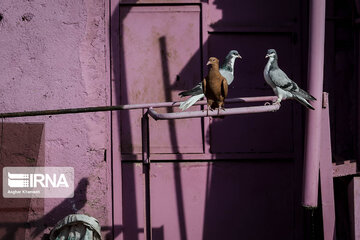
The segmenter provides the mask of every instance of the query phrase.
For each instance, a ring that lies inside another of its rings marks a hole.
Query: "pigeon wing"
[[[301,99],[311,100],[315,100],[317,99],[305,91],[298,87],[298,85],[290,79],[288,77],[281,69],[276,69],[271,71],[270,70],[269,76],[276,86],[282,88],[283,90],[291,92],[292,94],[297,96]]]
[[[203,79],[202,84],[203,93],[206,97],[206,82],[208,77],[207,77]]]
[[[230,85],[232,82],[234,78],[234,75],[232,74],[233,73],[225,69],[220,69],[219,71],[222,76],[227,80],[228,85]]]
[[[299,92],[297,92],[297,95],[299,95],[307,100],[315,100],[317,99],[310,94],[302,89],[299,88]]]
[[[226,79],[224,78],[222,78],[221,91],[221,95],[225,98],[227,97],[228,91],[228,84]]]
[[[288,77],[281,69],[274,69],[269,72],[269,76],[272,82],[278,87],[286,91],[293,92],[300,90],[299,89],[299,88],[295,82],[294,82],[290,79]]]
[[[196,95],[201,94],[203,93],[202,84],[202,82],[199,83],[191,89],[189,90],[184,91],[179,93],[178,95],[182,97],[188,96],[192,96]]]

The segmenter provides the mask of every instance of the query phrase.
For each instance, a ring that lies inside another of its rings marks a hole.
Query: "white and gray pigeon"
[[[228,85],[229,85],[233,82],[234,78],[234,64],[236,59],[238,58],[242,58],[239,53],[235,50],[231,50],[225,58],[225,59],[219,70],[220,74],[227,80]],[[196,86],[189,90],[185,91],[179,93],[179,96],[183,97],[187,96],[191,96],[185,101],[180,104],[179,108],[183,111],[189,108],[190,107],[202,98],[204,97],[203,91],[202,82],[199,82]]]
[[[274,104],[280,104],[281,101],[285,99],[295,99],[303,105],[310,109],[314,110],[314,108],[309,102],[309,100],[316,100],[314,97],[305,91],[298,87],[298,85],[294,82],[279,68],[278,63],[278,57],[276,51],[273,49],[268,49],[267,54],[264,58],[269,58],[264,70],[264,77],[266,82],[270,85],[274,92],[277,97],[278,97]]]

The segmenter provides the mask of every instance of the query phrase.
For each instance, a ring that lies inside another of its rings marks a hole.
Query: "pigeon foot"
[[[279,105],[279,108],[281,106],[280,101],[276,101],[271,105]],[[275,110],[271,112],[276,112],[276,110]]]
[[[272,105],[281,105],[280,102],[276,101],[275,103],[274,101]]]
[[[207,108],[207,115],[209,115],[209,109],[211,112],[215,110],[213,109],[209,106]]]

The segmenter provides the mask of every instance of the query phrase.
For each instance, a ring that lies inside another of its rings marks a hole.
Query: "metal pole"
[[[141,120],[142,126],[141,124],[142,136],[142,157],[143,163],[144,185],[144,193],[145,199],[144,204],[145,212],[144,216],[145,220],[145,229],[144,231],[146,240],[152,240],[151,215],[150,192],[150,144],[149,139],[150,141],[149,134],[149,119],[147,111],[143,116]]]
[[[149,142],[149,121],[148,112],[146,112],[143,116],[141,120],[142,142],[142,155],[143,163],[145,164],[149,164],[150,162],[150,154],[149,147],[150,149]]]
[[[85,108],[74,108],[62,109],[50,110],[28,111],[18,112],[0,113],[0,118],[9,118],[24,117],[33,116],[52,115],[73,114],[77,113],[96,112],[124,110],[141,109],[149,108],[150,107],[154,108],[167,107],[172,107],[179,106],[181,102],[162,102],[158,103],[150,103],[136,104],[132,104],[113,106],[83,107]],[[226,103],[249,102],[254,102],[271,101],[277,98],[273,96],[259,96],[261,97],[256,97],[234,98],[225,100]],[[193,105],[205,105],[207,101],[199,101]]]
[[[202,117],[217,116],[235,115],[240,114],[260,113],[267,112],[273,112],[278,111],[280,107],[279,103],[274,105],[247,107],[232,108],[217,110],[218,109],[211,111],[212,110],[194,111],[183,112],[167,113],[157,113],[154,109],[150,108],[149,108],[148,114],[156,120],[183,119],[194,118]]]
[[[315,111],[308,111],[305,140],[305,156],[303,182],[303,196],[302,203],[304,207],[312,208],[317,207],[318,199],[319,169],[320,146],[321,135],[322,103],[323,81],[324,55],[325,31],[325,12],[326,0],[312,0],[310,3],[310,8],[309,53],[308,57],[309,61],[308,76],[309,81],[308,88],[310,93],[318,100],[314,102]]]
[[[323,224],[323,228],[324,240],[332,240],[336,239],[335,216],[335,206],[334,191],[333,182],[332,159],[331,139],[330,128],[329,110],[328,101],[328,94],[324,92],[324,106],[322,110],[322,127],[321,142],[320,165],[320,179],[322,207]]]

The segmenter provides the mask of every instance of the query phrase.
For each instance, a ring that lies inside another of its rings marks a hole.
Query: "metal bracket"
[[[149,131],[149,122],[148,111],[142,116],[141,123],[142,141],[142,160],[144,164],[150,164],[150,150]]]
[[[324,109],[328,108],[329,102],[329,93],[325,92],[323,92],[322,97],[322,108],[324,108]]]

